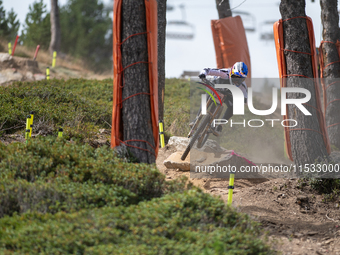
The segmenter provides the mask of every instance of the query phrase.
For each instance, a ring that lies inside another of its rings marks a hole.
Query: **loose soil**
[[[253,219],[261,223],[262,228],[267,231],[267,235],[262,237],[270,242],[273,248],[283,254],[340,254],[340,212],[339,201],[334,202],[323,202],[323,196],[319,194],[297,179],[284,179],[235,179],[234,187],[233,206],[240,212],[251,215]],[[188,177],[192,183],[211,195],[218,196],[227,203],[229,179],[191,179],[189,171],[181,171],[178,169],[167,169],[162,162],[169,156],[177,150],[173,147],[168,145],[159,150],[158,158],[156,163],[159,170],[166,175],[167,180],[175,179],[183,175]]]

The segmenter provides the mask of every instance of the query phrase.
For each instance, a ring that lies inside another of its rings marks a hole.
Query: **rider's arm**
[[[203,73],[204,71],[205,75],[216,76],[218,76],[222,78],[227,79],[229,78],[229,71],[230,73],[229,69],[218,69],[208,68],[204,68],[202,72],[200,73]]]
[[[248,91],[247,86],[245,82],[242,82],[240,86],[237,88],[240,88],[243,93],[245,100],[245,104],[248,97]]]

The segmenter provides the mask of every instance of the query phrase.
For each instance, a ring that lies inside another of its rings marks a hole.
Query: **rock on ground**
[[[183,161],[182,162],[181,157],[183,153],[183,151],[177,151],[172,154],[164,161],[164,165],[169,169],[179,169],[183,171],[190,171],[190,155],[188,155],[186,159]]]
[[[38,62],[34,61],[30,59],[18,57],[13,57],[7,53],[0,53],[0,85],[5,85],[17,81],[22,81],[26,80],[28,81],[41,80],[46,78],[44,74],[41,74],[38,66]]]
[[[180,160],[182,155],[189,143],[189,138],[179,137],[174,136],[170,138],[168,145],[175,147],[177,151],[172,154],[166,159],[164,161],[164,165],[169,169],[179,169],[183,171],[190,171],[191,178],[229,178],[229,173],[233,170],[239,170],[241,166],[245,167],[246,166],[251,167],[256,165],[240,155],[236,154],[231,150],[227,150],[221,146],[215,141],[208,139],[206,143],[202,148],[198,149],[194,146],[188,156],[184,161]],[[264,178],[263,176],[257,173],[238,173],[234,176],[237,178]],[[220,172],[217,172],[217,166],[220,166]]]
[[[175,147],[177,151],[184,151],[187,147],[189,143],[190,139],[185,137],[171,136],[168,142],[168,145]],[[216,141],[209,139],[208,139],[203,147],[199,149],[200,151],[211,152],[222,152],[226,150],[226,149],[220,146],[219,145]]]

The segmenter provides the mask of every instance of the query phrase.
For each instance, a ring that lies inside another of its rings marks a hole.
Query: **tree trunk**
[[[323,72],[324,83],[326,88],[326,100],[327,104],[330,103],[325,110],[326,125],[328,128],[330,143],[340,149],[340,118],[339,110],[340,106],[340,67],[338,51],[335,44],[340,37],[339,34],[339,19],[337,5],[337,0],[320,0],[321,10],[321,15],[323,27],[323,40],[332,42],[334,43],[323,43],[322,46],[324,66],[333,62],[337,62],[326,67]],[[333,83],[333,85],[329,84]]]
[[[313,77],[311,55],[285,51],[287,74],[287,87],[298,87],[307,89],[311,94],[311,98],[308,103],[311,107],[303,104],[312,115],[306,116],[294,105],[289,105],[288,109],[289,119],[295,119],[298,125],[290,129],[311,129],[316,131],[306,130],[294,130],[290,131],[290,137],[292,154],[295,164],[299,166],[306,164],[315,163],[316,160],[323,161],[329,157],[322,137],[316,110],[312,107],[316,107],[316,96]],[[305,18],[296,18],[283,22],[284,49],[310,53],[311,52],[307,27]],[[305,11],[305,0],[282,0],[280,4],[280,12],[283,19],[287,19],[302,16],[306,16]],[[287,98],[303,98],[306,96],[301,93],[289,93]],[[311,79],[295,76],[288,76],[297,74],[313,78]]]
[[[216,6],[218,13],[219,19],[220,19],[232,16],[232,13],[230,7],[229,0],[216,0]]]
[[[58,0],[51,0],[50,22],[51,24],[51,39],[49,49],[49,50],[52,55],[54,51],[58,51],[60,50],[61,42],[61,37],[60,22],[59,15]]]
[[[122,52],[122,62],[123,68],[127,67],[123,75],[123,81],[122,98],[132,97],[123,101],[122,110],[122,116],[124,137],[124,141],[129,140],[143,140],[149,142],[154,148],[155,144],[153,135],[151,115],[150,94],[145,94],[133,95],[137,93],[150,93],[149,86],[148,67],[148,63],[140,63],[126,67],[137,62],[148,62],[147,39],[147,34],[140,34],[131,37],[123,43],[121,48]],[[146,20],[144,0],[124,0],[122,3],[122,41],[129,36],[138,33],[146,33]],[[146,142],[133,141],[126,144],[141,148],[128,147],[134,156],[142,163],[155,163],[154,149]]]
[[[164,120],[164,104],[165,82],[165,55],[166,21],[166,4],[167,0],[157,0],[158,6],[158,98],[159,108],[158,106],[159,112],[159,120]]]

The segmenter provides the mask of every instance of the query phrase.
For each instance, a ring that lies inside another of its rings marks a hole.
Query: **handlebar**
[[[211,86],[211,87],[215,88],[215,86],[216,84],[209,80],[205,78],[201,78],[202,82],[203,82]],[[225,88],[223,89],[217,89],[215,90],[221,93],[227,95],[227,94],[231,94],[231,91],[229,89]]]
[[[214,87],[215,87],[215,84],[209,80],[205,78],[201,78],[201,80],[205,83],[206,83],[211,86]]]

